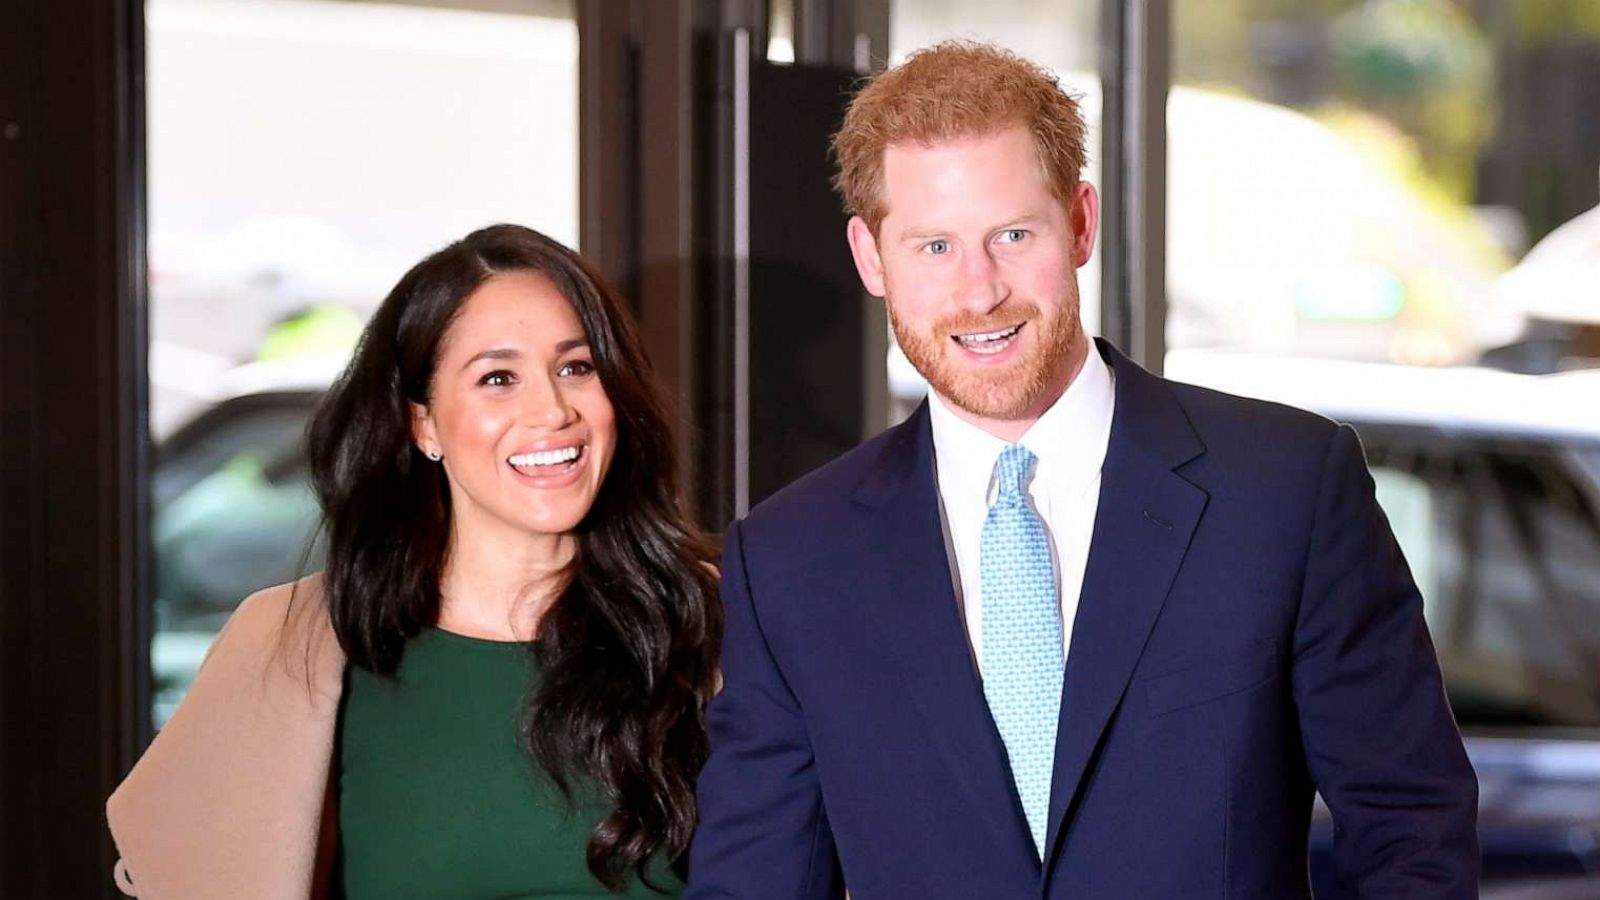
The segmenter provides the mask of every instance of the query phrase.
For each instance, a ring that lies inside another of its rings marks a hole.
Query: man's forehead
[[[1046,195],[1052,196],[1047,172],[1034,151],[1030,135],[1025,143],[1011,141],[1009,146],[993,142],[994,135],[966,137],[934,142],[907,142],[886,147],[881,195],[885,220],[894,219],[894,232],[940,230],[957,223],[938,221],[976,216],[996,226],[1009,220],[1046,214]],[[1015,157],[1025,153],[1030,164],[1018,165]]]

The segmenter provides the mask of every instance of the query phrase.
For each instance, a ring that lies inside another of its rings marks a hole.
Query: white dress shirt
[[[1107,451],[1113,414],[1114,395],[1111,371],[1091,342],[1084,365],[1062,396],[1032,425],[1019,442],[1039,459],[1027,492],[1046,527],[1052,548],[1052,566],[1060,601],[1064,658],[1069,647],[1098,504],[1102,467]],[[930,413],[942,523],[955,594],[963,613],[971,649],[981,674],[983,665],[980,549],[982,528],[996,491],[994,469],[1006,442],[960,419],[936,393],[930,393]]]

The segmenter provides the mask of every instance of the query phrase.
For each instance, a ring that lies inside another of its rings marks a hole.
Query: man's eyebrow
[[[920,226],[912,226],[901,231],[899,237],[901,242],[937,239],[947,239],[950,231]],[[992,232],[1025,225],[1036,225],[1046,220],[1046,215],[1036,211],[1028,211],[1000,221],[1002,222],[988,230]]]
[[[1047,219],[1042,213],[1034,212],[1027,212],[1009,220],[994,230],[1002,230],[1019,225],[1030,225],[1037,224]]]

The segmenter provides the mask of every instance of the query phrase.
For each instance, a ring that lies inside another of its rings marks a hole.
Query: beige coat
[[[121,857],[114,875],[122,891],[149,900],[302,900],[323,895],[337,834],[329,779],[344,661],[322,605],[318,578],[257,593],[244,601],[219,635],[188,695],[107,804],[107,818]]]

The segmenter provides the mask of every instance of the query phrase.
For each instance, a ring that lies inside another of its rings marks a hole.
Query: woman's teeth
[[[534,468],[555,466],[573,462],[580,456],[581,446],[571,446],[554,450],[512,455],[508,460],[511,465],[518,468]]]
[[[980,354],[991,354],[1000,352],[1008,346],[1011,338],[1015,336],[1023,325],[1019,324],[1009,328],[985,333],[955,336],[955,340],[965,349]]]

